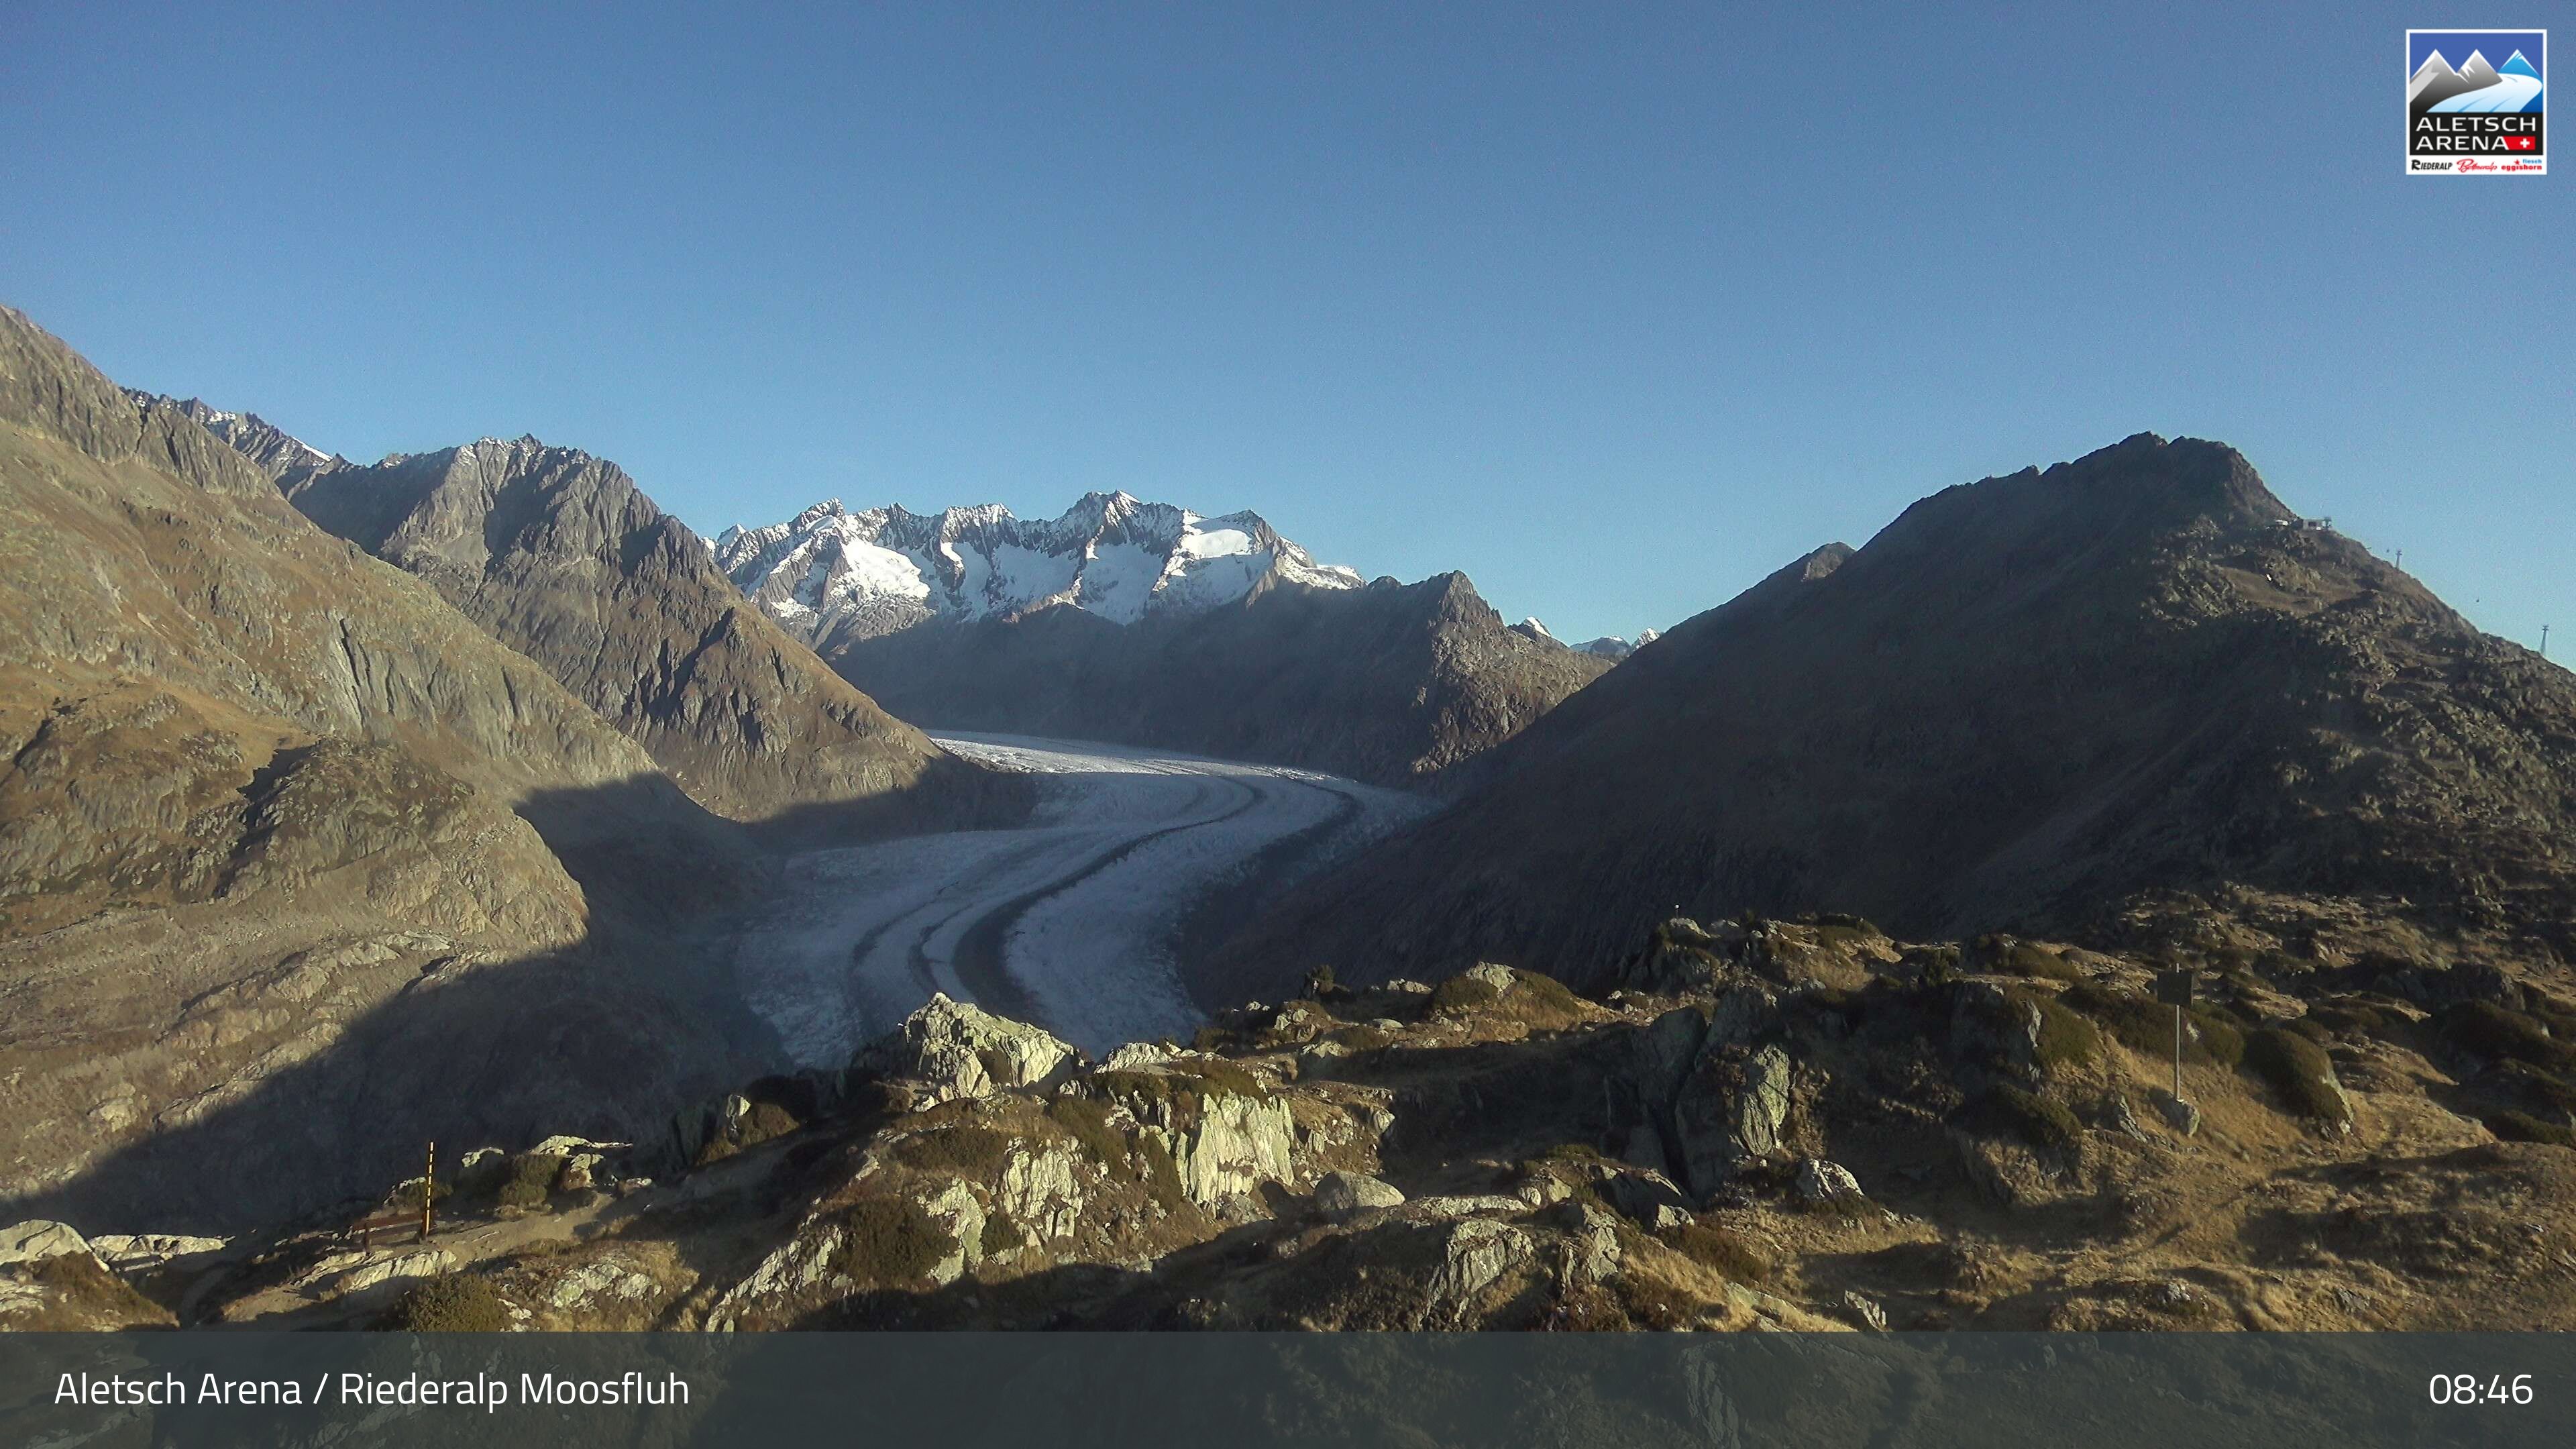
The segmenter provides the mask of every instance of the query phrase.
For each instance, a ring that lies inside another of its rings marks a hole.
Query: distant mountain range
[[[894,506],[851,512],[836,500],[818,504],[785,523],[754,529],[728,528],[715,541],[716,557],[741,590],[797,635],[825,651],[934,620],[953,622],[1011,618],[1062,604],[1122,625],[1165,611],[1194,611],[1234,603],[1273,581],[1326,589],[1358,588],[1364,580],[1351,569],[1321,564],[1250,511],[1212,518],[1126,494],[1093,492],[1053,520],[1021,520],[999,505],[953,508],[925,516]]]
[[[1531,623],[1507,627],[1461,574],[1407,586],[1322,563],[1250,511],[1212,517],[1119,493],[1088,494],[1056,520],[1019,520],[997,504],[919,515],[894,507],[854,512],[828,501],[783,524],[724,532],[715,554],[741,590],[860,688],[902,717],[932,727],[1104,740],[1308,767],[1391,785],[1421,785],[1516,733],[1624,654],[1624,640],[1570,648]]]

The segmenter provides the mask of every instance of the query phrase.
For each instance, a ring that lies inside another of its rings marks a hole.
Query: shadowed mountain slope
[[[1917,503],[1856,554],[1827,549],[1653,643],[1495,754],[1490,788],[1305,888],[1237,939],[1232,955],[1276,974],[1319,959],[1371,978],[1488,957],[1595,981],[1655,922],[1669,915],[1854,911],[1925,936],[2000,928],[2106,928],[2120,909],[2158,893],[2252,891],[2351,901],[2441,935],[2476,935],[2544,956],[2576,957],[2576,676],[2474,628],[2415,582],[2339,534],[2296,520],[2231,448],[2143,434],[2072,463],[1952,488]]]
[[[831,664],[898,713],[935,727],[1095,739],[1300,766],[1384,784],[1415,787],[1508,739],[1608,669],[1611,661],[1509,629],[1462,574],[1450,573],[1410,586],[1383,579],[1362,589],[1317,588],[1266,578],[1240,601],[1195,612],[1168,611],[1120,625],[1071,606],[1049,607],[1018,618],[929,623],[831,648]]]
[[[424,585],[312,527],[256,468],[175,404],[131,397],[16,311],[0,315],[0,733],[0,1058],[0,1195],[124,1214],[149,1197],[158,1217],[239,1218],[317,1202],[416,1153],[432,1132],[515,1132],[563,1113],[645,1121],[735,1063],[718,1024],[692,1028],[672,923],[727,897],[758,861],[739,833],[691,803],[638,747],[526,658],[498,644]],[[229,1124],[111,1190],[83,1185],[85,1164],[221,1120]],[[417,1020],[446,1016],[441,1033],[389,1031],[368,1051],[342,1051],[354,1022]],[[483,991],[491,971],[512,974],[510,991]]]
[[[615,464],[523,437],[388,459],[374,466],[295,467],[279,476],[289,501],[319,525],[432,584],[455,607],[532,660],[648,750],[656,762],[705,806],[738,820],[768,819],[801,807],[840,807],[894,825],[947,822],[997,802],[1000,788],[888,715],[740,596],[697,535],[659,509]]]

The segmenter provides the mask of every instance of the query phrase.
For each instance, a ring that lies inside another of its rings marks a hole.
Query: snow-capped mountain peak
[[[1250,511],[1209,518],[1172,505],[1148,502],[1123,491],[1087,493],[1055,520],[1021,519],[995,503],[918,515],[897,505],[854,511],[833,499],[807,509],[788,522],[755,529],[728,528],[714,540],[718,560],[745,593],[780,622],[818,647],[891,633],[931,619],[1002,618],[1064,603],[1123,625],[1164,609],[1202,610],[1241,600],[1269,580],[1326,588],[1358,588],[1364,581],[1353,570],[1319,563]]]
[[[1575,646],[1581,652],[1618,662],[1625,659],[1639,649],[1661,637],[1661,631],[1647,627],[1632,641],[1616,636],[1603,636]]]
[[[337,456],[306,443],[254,414],[216,409],[198,399],[172,399],[129,388],[126,393],[138,403],[167,403],[177,408],[275,478],[297,471],[309,471],[343,463]]]

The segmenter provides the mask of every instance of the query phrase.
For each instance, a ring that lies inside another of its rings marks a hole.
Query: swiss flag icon
[[[2538,138],[2527,136],[2511,136],[2504,138],[2506,147],[2511,150],[2524,151],[2536,150]]]

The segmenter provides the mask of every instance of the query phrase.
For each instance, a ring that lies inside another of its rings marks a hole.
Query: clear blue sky
[[[1826,539],[1863,540],[1914,497],[1954,482],[2068,458],[2142,429],[2238,444],[2291,505],[2389,551],[2489,629],[2531,643],[2545,620],[2576,641],[2576,125],[2547,179],[2408,179],[2400,167],[2406,29],[2467,19],[2420,6],[2041,6],[1962,21],[1916,4],[1783,18],[1718,5],[1354,6],[130,7],[15,5],[0,23],[0,293],[129,383],[249,409],[354,458],[525,431],[612,457],[701,530],[780,518],[823,496],[924,508],[990,499],[1049,516],[1086,489],[1118,487],[1214,513],[1251,506],[1328,559],[1407,578],[1464,568],[1499,608],[1574,637],[1671,625]]]

